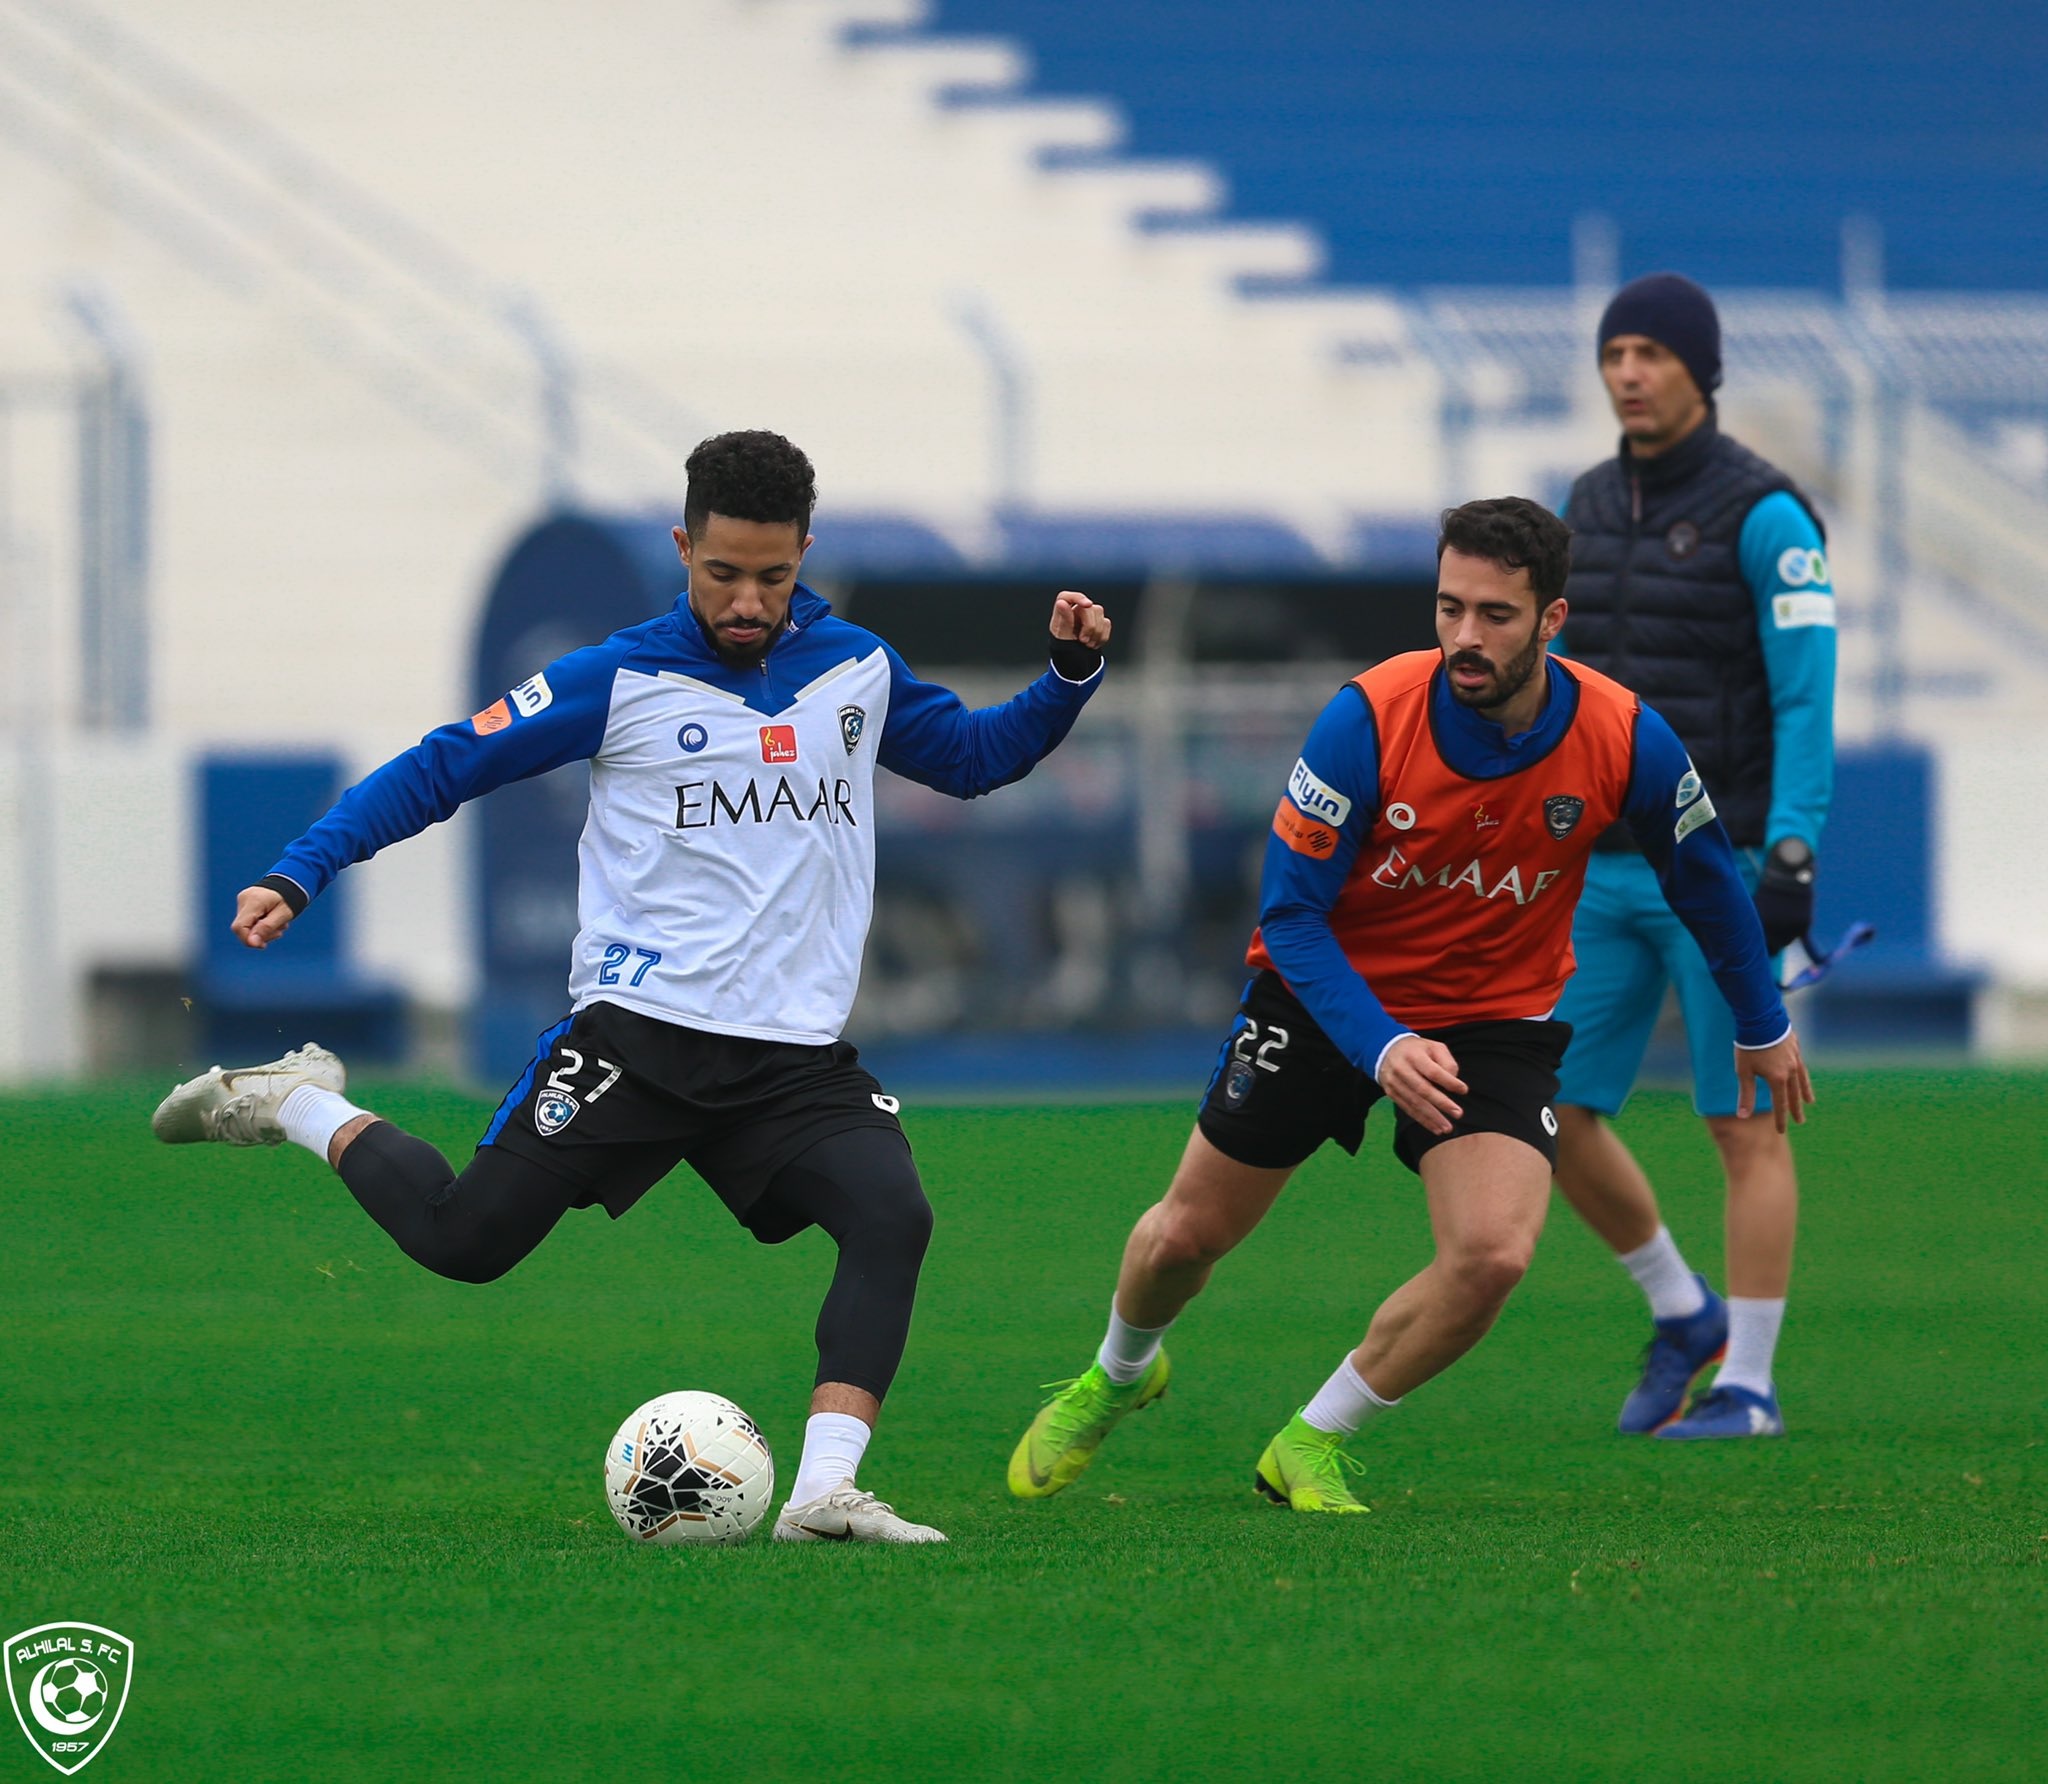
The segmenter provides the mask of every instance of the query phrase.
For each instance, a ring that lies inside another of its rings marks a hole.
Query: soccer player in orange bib
[[[1221,1258],[1255,1229],[1295,1169],[1328,1139],[1356,1153],[1370,1106],[1384,1097],[1395,1105],[1394,1152],[1422,1180],[1436,1247],[1434,1261],[1382,1302],[1361,1342],[1260,1455],[1254,1483],[1267,1498],[1298,1511],[1360,1513],[1342,1441],[1453,1363],[1484,1336],[1527,1267],[1547,1210],[1558,1128],[1552,1105],[1569,1027],[1551,1016],[1573,967],[1571,923],[1594,839],[1616,821],[1630,826],[1676,914],[1698,941],[1734,1017],[1742,1116],[1753,1115],[1758,1081],[1769,1087],[1774,1122],[1802,1121],[1813,1090],[1773,976],[1756,911],[1711,800],[1671,728],[1616,681],[1547,653],[1566,617],[1569,529],[1535,502],[1513,498],[1467,503],[1442,517],[1435,650],[1399,655],[1354,678],[1319,717],[1291,773],[1268,840],[1250,983],[1167,1195],[1139,1219],[1126,1246],[1106,1334],[1093,1364],[1044,1405],[1013,1453],[1008,1484],[1020,1498],[1047,1497],[1073,1482],[1120,1419],[1163,1393],[1170,1373],[1162,1338]]]

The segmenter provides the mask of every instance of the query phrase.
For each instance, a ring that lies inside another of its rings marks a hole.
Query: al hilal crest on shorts
[[[544,1137],[552,1136],[567,1127],[580,1111],[580,1106],[574,1096],[565,1092],[549,1089],[536,1100],[534,1117],[536,1129]]]

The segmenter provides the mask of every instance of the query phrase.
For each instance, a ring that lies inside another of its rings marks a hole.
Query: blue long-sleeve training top
[[[575,1008],[605,1000],[690,1028],[813,1045],[837,1039],[853,1001],[874,895],[873,774],[879,765],[960,799],[1018,780],[1064,739],[1103,675],[1071,682],[1051,668],[1006,703],[971,711],[953,692],[915,677],[895,650],[798,584],[785,630],[757,667],[731,667],[712,649],[684,596],[664,615],[558,659],[471,719],[441,727],[354,786],[278,860],[272,874],[312,898],[344,868],[428,827],[493,788],[583,759],[591,761],[590,812],[579,846],[579,921],[569,985]]]
[[[1353,1064],[1375,1078],[1387,1046],[1410,1030],[1390,1015],[1347,955],[1331,925],[1331,912],[1360,863],[1359,852],[1381,812],[1379,753],[1370,708],[1354,688],[1345,688],[1323,709],[1300,754],[1309,773],[1346,802],[1331,853],[1318,857],[1291,847],[1277,834],[1267,841],[1261,889],[1260,932],[1273,964],[1319,1025]],[[1636,715],[1633,756],[1623,817],[1655,870],[1670,906],[1694,936],[1735,1016],[1738,1045],[1755,1049],[1781,1041],[1791,1027],[1765,952],[1763,935],[1731,843],[1674,732],[1654,711],[1644,707]],[[1548,692],[1543,711],[1531,729],[1516,736],[1455,700],[1444,677],[1437,675],[1431,691],[1430,729],[1445,763],[1461,777],[1482,783],[1514,772],[1550,753],[1572,722],[1579,696],[1576,682],[1554,662],[1546,661]]]

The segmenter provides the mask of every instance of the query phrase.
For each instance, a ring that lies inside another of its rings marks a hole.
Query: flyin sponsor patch
[[[544,674],[537,674],[510,690],[509,699],[522,718],[534,716],[552,704],[553,694]]]
[[[1298,759],[1289,776],[1288,794],[1305,814],[1339,827],[1348,819],[1353,801],[1316,776],[1303,759]]]
[[[507,728],[512,722],[512,717],[507,701],[501,698],[490,706],[475,714],[470,721],[474,733],[480,736],[488,736]]]

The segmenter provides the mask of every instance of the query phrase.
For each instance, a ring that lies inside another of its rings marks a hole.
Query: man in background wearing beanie
[[[1805,935],[1812,921],[1816,853],[1832,787],[1835,603],[1819,523],[1790,478],[1719,431],[1713,394],[1721,380],[1719,317],[1707,292],[1676,274],[1654,274],[1623,287],[1599,324],[1599,365],[1623,433],[1618,454],[1577,479],[1566,511],[1575,532],[1564,650],[1629,687],[1669,720],[1688,752],[1716,810],[1749,870],[1767,942],[1773,953]],[[1771,1121],[1738,1117],[1734,1031],[1696,943],[1672,917],[1633,838],[1614,830],[1594,856],[1573,933],[1578,968],[1556,1013],[1575,1030],[1560,1076],[1558,1186],[1646,1291],[1655,1327],[1641,1379],[1620,1412],[1619,1429],[1674,1439],[1781,1435],[1772,1364],[1788,1290],[1798,1190],[1788,1138]],[[1676,986],[1688,1035],[1697,1110],[1705,1119],[1726,1171],[1728,1299],[1718,1297],[1681,1257],[1642,1169],[1611,1127],[1637,1075],[1668,982]],[[1712,1388],[1686,1406],[1693,1380],[1726,1349]]]

